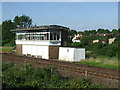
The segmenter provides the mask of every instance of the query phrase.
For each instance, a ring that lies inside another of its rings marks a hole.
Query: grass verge
[[[82,60],[78,62],[73,62],[76,63],[88,65],[96,66],[101,67],[111,68],[114,69],[120,69],[120,67],[118,63],[120,63],[120,59],[119,61],[117,57],[114,57],[110,58],[103,56],[99,56],[95,58],[90,58],[83,60]]]
[[[13,49],[15,47],[0,47],[0,51],[9,53],[13,53],[14,52]]]

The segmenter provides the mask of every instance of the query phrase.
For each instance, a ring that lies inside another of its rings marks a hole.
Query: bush
[[[14,65],[13,67],[13,64],[3,64],[3,84],[4,84],[3,86],[7,88],[14,88],[25,87],[40,88],[54,88],[52,87],[56,88],[62,84],[61,81],[65,80],[65,78],[64,78],[58,73],[57,69],[54,68],[56,67],[50,67],[52,66],[40,68],[34,68],[31,64],[27,64],[22,66],[16,66]]]
[[[91,80],[86,78],[87,79],[83,79],[79,80],[80,79],[76,80],[78,79],[71,80],[65,84],[64,88],[94,88],[92,87],[96,88],[99,87],[94,84],[93,83]]]
[[[82,45],[78,42],[73,42],[75,43],[70,43],[69,46],[76,47],[80,47]]]
[[[9,66],[9,64],[3,64],[2,81],[3,79],[2,85],[3,83],[3,89],[8,88],[35,88],[33,89],[38,88],[92,88],[97,86],[93,84],[90,79],[85,79],[81,80],[69,79],[71,78],[61,76],[61,75],[55,67],[51,66],[39,68],[34,68],[31,64],[21,65],[23,66],[19,66],[13,65],[12,62]]]
[[[15,64],[11,62],[7,62],[9,63],[2,63],[2,71],[4,71],[8,69],[13,67],[14,65],[15,67]]]

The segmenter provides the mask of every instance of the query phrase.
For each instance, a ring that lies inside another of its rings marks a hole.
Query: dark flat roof
[[[15,32],[20,31],[32,31],[36,30],[34,31],[39,30],[66,30],[66,31],[70,29],[68,28],[63,26],[55,25],[46,25],[42,26],[35,26],[24,28],[18,28],[13,30],[9,30],[14,32],[15,30]]]

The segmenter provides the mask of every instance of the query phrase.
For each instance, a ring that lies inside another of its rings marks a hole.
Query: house
[[[99,41],[103,44],[106,44],[107,42],[108,41],[103,39]]]
[[[102,44],[106,44],[107,42],[107,40],[106,39],[103,39],[99,40],[93,40],[93,43],[97,43],[101,42]]]
[[[113,34],[111,33],[96,33],[96,35],[101,36],[109,36]]]
[[[109,44],[112,44],[115,40],[115,38],[110,38],[109,40]]]
[[[98,40],[93,40],[93,43],[98,43],[100,41]]]
[[[82,34],[77,34],[76,36],[75,34],[72,40],[72,42],[80,42],[80,38],[82,37]]]
[[[47,59],[61,59],[61,58],[58,56],[63,55],[63,57],[66,57],[61,60],[66,60],[66,58],[70,58],[72,58],[74,54],[76,57],[77,58],[78,54],[80,54],[81,58],[77,59],[77,60],[77,61],[81,59],[84,59],[85,57],[85,53],[81,53],[86,51],[84,50],[86,49],[81,49],[77,48],[74,50],[78,53],[74,53],[74,51],[72,56],[68,57],[65,55],[70,51],[72,50],[66,47],[68,44],[68,32],[69,28],[63,26],[55,25],[45,25],[43,26],[37,26],[26,28],[20,28],[12,30],[10,30],[14,33],[16,33],[16,38],[15,42],[16,46],[16,54],[18,55],[22,55],[32,57]],[[63,51],[62,47],[66,48],[65,49],[65,51]],[[76,59],[74,59],[73,57],[72,61],[75,61]],[[66,51],[68,52],[65,52]]]

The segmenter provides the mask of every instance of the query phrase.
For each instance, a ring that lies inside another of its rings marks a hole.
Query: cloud
[[[119,2],[120,0],[2,0],[2,2]]]

